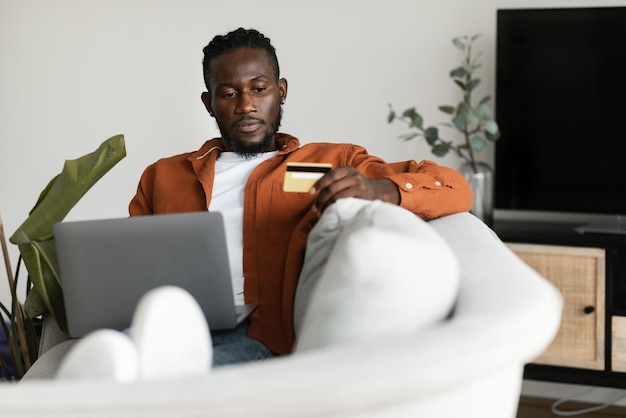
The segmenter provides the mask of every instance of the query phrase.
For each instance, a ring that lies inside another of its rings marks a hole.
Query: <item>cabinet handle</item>
[[[595,312],[595,307],[593,306],[586,306],[584,309],[584,313],[586,314],[590,314],[594,312]]]

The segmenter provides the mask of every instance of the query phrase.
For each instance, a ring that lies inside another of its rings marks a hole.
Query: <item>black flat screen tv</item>
[[[626,215],[626,7],[589,8],[503,9],[497,11],[495,114],[502,134],[495,147],[495,208],[506,210],[590,214]]]

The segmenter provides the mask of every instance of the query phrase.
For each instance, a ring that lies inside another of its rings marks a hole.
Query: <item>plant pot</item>
[[[476,162],[476,172],[473,168],[471,164],[467,163],[462,164],[459,171],[465,178],[468,182],[474,194],[474,199],[470,212],[483,221],[486,225],[493,226],[493,169],[487,164],[483,162]]]

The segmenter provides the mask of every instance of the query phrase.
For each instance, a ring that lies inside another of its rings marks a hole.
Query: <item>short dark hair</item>
[[[254,29],[249,29],[239,28],[224,35],[216,35],[203,50],[204,55],[203,62],[203,74],[206,87],[210,90],[209,84],[210,72],[210,64],[213,59],[219,56],[232,51],[243,48],[255,48],[264,49],[267,53],[270,63],[274,70],[277,82],[280,76],[279,65],[275,49],[268,38],[258,31]]]

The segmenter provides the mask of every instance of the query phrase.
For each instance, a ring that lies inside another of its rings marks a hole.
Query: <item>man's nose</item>
[[[256,105],[252,96],[250,93],[244,92],[240,94],[236,109],[237,113],[244,113],[242,114],[254,112],[257,110]]]

